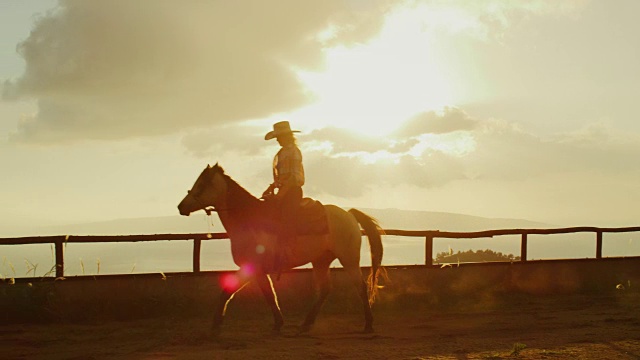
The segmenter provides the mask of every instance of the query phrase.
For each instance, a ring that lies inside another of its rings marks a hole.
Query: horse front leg
[[[237,272],[236,274],[228,274],[221,277],[221,281],[222,291],[215,308],[212,326],[212,334],[215,336],[219,335],[221,326],[223,322],[229,302],[233,299],[234,295],[247,285],[250,279],[246,279]]]
[[[273,331],[278,332],[280,331],[284,323],[283,317],[278,302],[277,295],[273,286],[272,280],[268,274],[261,274],[256,276],[256,280],[272,312],[274,318],[274,322]]]

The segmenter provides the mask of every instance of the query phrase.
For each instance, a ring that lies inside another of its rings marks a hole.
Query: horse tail
[[[353,215],[362,228],[364,229],[365,235],[367,235],[370,247],[371,259],[372,264],[370,273],[367,280],[369,305],[373,304],[377,295],[379,287],[378,284],[378,279],[381,273],[386,277],[386,273],[382,266],[383,248],[381,236],[385,233],[376,219],[356,209],[350,209],[348,212]]]

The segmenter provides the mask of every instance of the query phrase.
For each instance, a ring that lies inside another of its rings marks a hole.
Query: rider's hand
[[[263,193],[261,197],[261,199],[268,200],[274,197],[274,189],[275,188],[274,184],[271,184]]]
[[[273,196],[274,199],[278,201],[282,201],[282,200],[291,187],[291,186],[286,185],[278,187],[278,191],[276,195],[275,193]]]

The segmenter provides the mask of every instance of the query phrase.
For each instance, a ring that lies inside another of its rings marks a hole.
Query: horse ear
[[[216,164],[212,167],[218,171],[223,172],[224,172],[222,168],[218,163],[217,161]]]
[[[208,163],[207,165],[207,169],[210,169],[211,167]]]

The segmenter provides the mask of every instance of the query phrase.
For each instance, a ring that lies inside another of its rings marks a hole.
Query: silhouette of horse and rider
[[[219,301],[215,309],[212,329],[217,335],[222,324],[227,306],[231,298],[250,281],[256,281],[273,313],[275,331],[279,331],[284,323],[270,275],[310,263],[312,264],[317,296],[299,331],[304,333],[310,329],[329,293],[330,286],[329,269],[332,262],[337,258],[357,290],[362,302],[365,320],[364,332],[373,332],[373,318],[371,308],[377,292],[383,252],[381,238],[382,230],[375,219],[356,209],[345,210],[335,205],[324,205],[317,201],[303,197],[302,187],[305,182],[302,154],[297,144],[294,132],[286,120],[273,124],[273,130],[265,134],[265,140],[277,139],[281,147],[273,161],[273,181],[259,199],[251,194],[225,173],[221,165],[207,166],[197,179],[191,189],[178,206],[180,214],[187,216],[193,212],[212,208],[217,212],[230,240],[234,263],[240,267],[236,277],[238,281],[223,283]],[[368,238],[371,252],[372,266],[367,281],[363,278],[360,266],[360,252],[362,235],[361,226]]]

